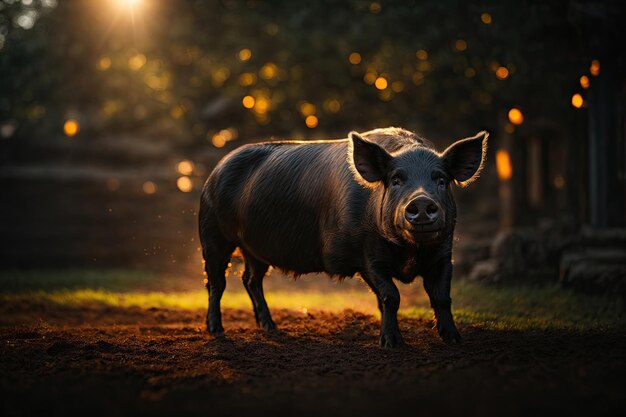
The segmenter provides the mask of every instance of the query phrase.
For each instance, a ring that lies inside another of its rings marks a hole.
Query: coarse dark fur
[[[209,177],[202,192],[199,220],[209,299],[207,326],[211,333],[222,333],[220,300],[225,288],[225,270],[234,249],[239,246],[245,258],[244,284],[252,300],[257,321],[266,330],[276,329],[262,291],[262,281],[270,265],[296,275],[322,271],[336,277],[350,277],[358,273],[376,294],[382,315],[380,346],[393,347],[403,344],[396,317],[400,298],[394,279],[408,284],[421,275],[436,316],[438,332],[446,342],[460,342],[451,311],[450,284],[452,273],[451,254],[456,211],[450,184],[467,185],[478,176],[484,160],[488,136],[486,132],[458,141],[440,154],[429,143],[415,134],[399,128],[385,128],[359,134],[351,132],[348,139],[321,141],[279,141],[245,145],[233,151],[220,161]]]

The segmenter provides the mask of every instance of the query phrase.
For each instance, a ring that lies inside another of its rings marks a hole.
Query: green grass
[[[484,328],[516,330],[568,329],[575,330],[626,329],[624,302],[620,297],[582,295],[561,288],[556,284],[541,286],[497,287],[462,281],[453,283],[453,306],[456,319],[460,324],[480,326]],[[159,281],[164,279],[148,273],[110,270],[69,270],[65,271],[0,272],[0,303],[37,303],[67,305],[97,304],[118,307],[162,307],[186,309],[205,309],[207,301],[206,291],[202,289],[183,291],[155,291],[154,288],[176,288],[172,284],[160,286]],[[312,287],[302,290],[295,286],[265,291],[270,308],[276,308],[339,311],[348,308],[378,315],[375,299],[367,290],[349,289],[333,290],[326,287]],[[428,307],[425,297],[405,297],[400,313],[407,317],[430,319],[433,311]],[[239,286],[229,284],[229,289],[225,292],[222,303],[223,307],[251,309],[251,302],[246,292]]]

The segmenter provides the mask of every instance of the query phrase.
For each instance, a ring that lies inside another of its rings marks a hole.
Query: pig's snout
[[[441,210],[434,200],[425,195],[420,195],[411,201],[405,208],[405,217],[407,221],[413,225],[429,225],[435,223],[439,218]]]

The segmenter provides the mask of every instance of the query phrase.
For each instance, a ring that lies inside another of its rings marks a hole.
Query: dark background
[[[458,272],[468,275],[476,262],[496,257],[500,265],[525,262],[531,257],[547,264],[551,279],[557,279],[559,264],[574,242],[585,247],[590,239],[613,248],[623,242],[623,233],[614,239],[594,232],[625,225],[624,138],[624,7],[620,1],[326,1],[140,1],[134,6],[122,1],[70,0],[0,1],[0,232],[3,242],[0,261],[4,266],[117,266],[200,271],[196,219],[200,187],[217,160],[243,143],[274,138],[316,139],[345,137],[349,130],[361,131],[393,125],[417,131],[443,149],[454,140],[486,129],[491,133],[487,167],[480,180],[470,188],[456,193],[460,208],[457,256]],[[254,98],[253,108],[244,107],[246,95]],[[547,248],[543,242],[557,235],[556,244]],[[516,247],[514,255],[497,250]],[[517,108],[524,120],[509,112]]]

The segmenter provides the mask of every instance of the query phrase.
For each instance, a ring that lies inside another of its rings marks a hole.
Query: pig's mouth
[[[421,243],[425,243],[435,241],[441,236],[442,230],[441,225],[437,222],[429,224],[419,225],[415,225],[407,222],[404,231],[405,238],[410,242]]]

